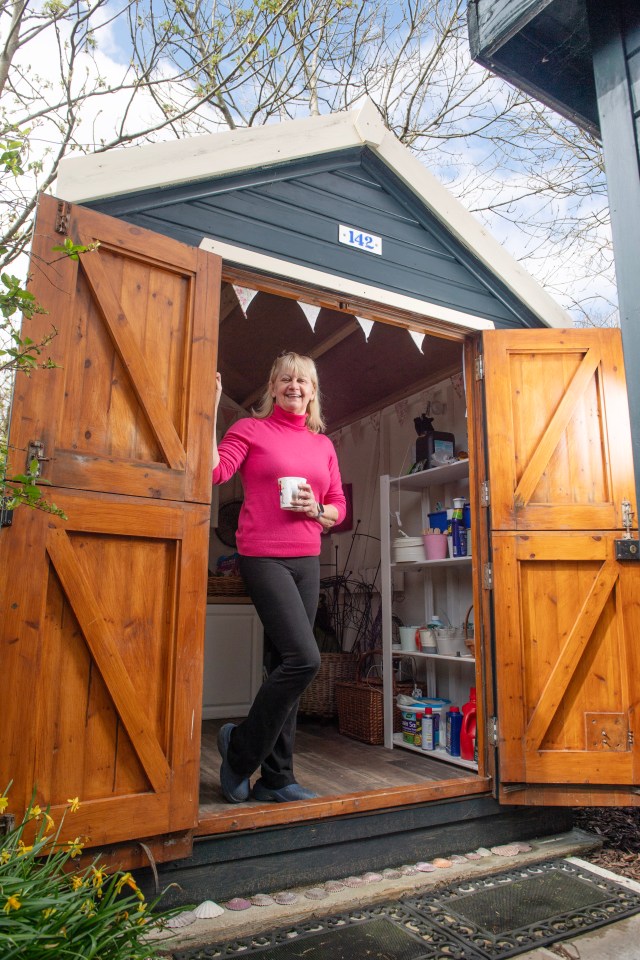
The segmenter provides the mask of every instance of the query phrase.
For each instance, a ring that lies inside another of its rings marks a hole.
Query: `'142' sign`
[[[343,225],[339,225],[339,242],[363,251],[382,255],[382,238],[361,230]]]

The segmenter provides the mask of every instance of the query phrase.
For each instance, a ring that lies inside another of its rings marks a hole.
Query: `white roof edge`
[[[449,325],[459,331],[469,332],[496,328],[492,321],[394,292],[387,289],[341,277],[254,251],[212,238],[204,237],[199,248],[218,255],[230,263],[347,295],[365,299],[416,314],[427,320],[432,319]]]
[[[60,165],[55,192],[60,199],[80,203],[250,170],[365,145],[369,147],[464,246],[546,325],[553,327],[572,327],[571,318],[543,288],[385,126],[373,102],[367,98],[359,109],[350,111],[216,133],[207,135],[126,148],[80,157],[65,158]]]

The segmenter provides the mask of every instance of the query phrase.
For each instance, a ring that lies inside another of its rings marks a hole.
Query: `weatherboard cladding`
[[[198,247],[205,236],[348,279],[380,287],[493,321],[496,327],[542,326],[539,320],[482,265],[449,232],[370,151],[359,149],[244,173],[91,202],[93,208]],[[382,256],[369,253],[338,243],[339,223],[382,237]]]

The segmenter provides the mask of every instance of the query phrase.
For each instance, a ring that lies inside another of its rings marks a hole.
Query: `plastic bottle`
[[[462,723],[462,715],[458,706],[452,706],[446,716],[446,752],[451,756],[456,757],[460,757],[460,735]]]
[[[463,518],[464,508],[464,498],[453,498],[452,531],[453,557],[461,557],[467,555],[467,533]]]
[[[462,706],[462,723],[460,735],[460,755],[463,759],[470,760],[474,760],[476,750],[475,746],[477,725],[476,688],[471,686],[470,690],[469,701]]]
[[[435,719],[432,708],[426,707],[424,713],[422,720],[421,745],[423,750],[430,751],[435,749]]]

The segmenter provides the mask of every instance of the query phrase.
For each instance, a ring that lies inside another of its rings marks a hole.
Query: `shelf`
[[[390,483],[399,485],[403,490],[420,491],[431,485],[449,483],[469,476],[469,460],[462,460],[438,467],[435,467],[413,474],[390,478]]]
[[[410,570],[419,570],[432,568],[470,565],[474,557],[469,556],[446,558],[440,560],[408,561],[393,561],[390,565],[392,568],[405,571]]]
[[[415,657],[433,660],[450,661],[458,663],[468,663],[475,664],[475,658],[470,656],[465,656],[434,654],[416,650],[415,652],[396,649],[392,647],[392,656],[399,656]]]
[[[404,741],[401,733],[394,733],[393,738],[394,748],[399,747],[418,753],[428,758],[435,759],[468,769],[478,771],[478,764],[474,761],[466,760],[459,757],[453,757],[448,754],[445,749],[439,747],[432,751],[425,751],[416,745],[410,744]]]

